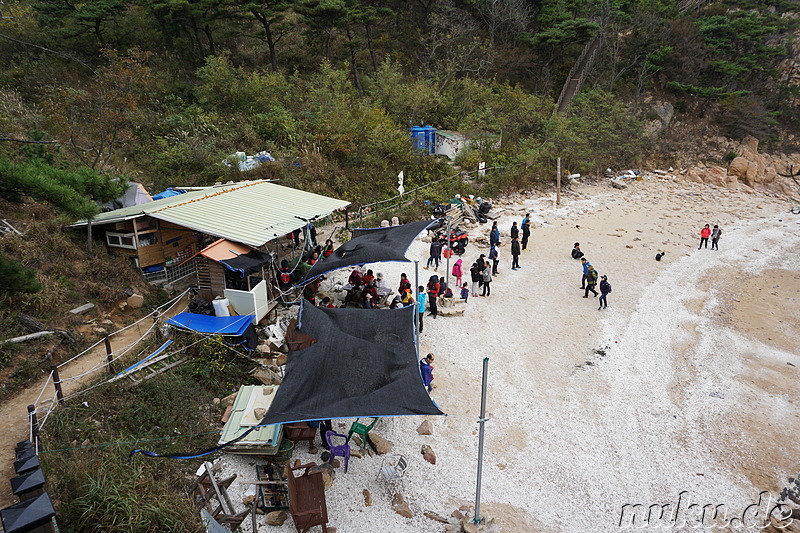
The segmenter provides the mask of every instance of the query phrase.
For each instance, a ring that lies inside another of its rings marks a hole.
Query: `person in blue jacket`
[[[580,259],[582,266],[582,278],[581,285],[580,289],[585,289],[585,285],[587,280],[588,273],[588,269],[591,265],[585,257]]]
[[[432,364],[434,360],[434,356],[432,353],[428,353],[425,358],[420,361],[420,372],[422,377],[423,385],[427,388],[428,392],[432,391],[433,372],[433,368]]]
[[[499,244],[500,240],[500,235],[498,226],[497,222],[494,222],[490,233],[490,245],[494,246]]]
[[[418,299],[417,308],[419,324],[419,332],[421,335],[423,328],[423,319],[425,311],[427,296],[424,286],[418,286]]]

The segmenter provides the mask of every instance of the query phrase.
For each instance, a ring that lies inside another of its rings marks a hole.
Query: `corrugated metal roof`
[[[334,211],[348,206],[349,202],[282,186],[266,181],[251,181],[214,187],[198,191],[191,191],[184,194],[140,205],[100,214],[91,221],[93,225],[107,224],[145,215],[201,232],[256,247],[305,225],[305,221],[326,216]],[[82,221],[72,226],[84,226],[88,221]]]

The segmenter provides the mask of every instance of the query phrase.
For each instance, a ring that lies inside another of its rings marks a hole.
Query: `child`
[[[452,274],[456,279],[456,285],[457,287],[461,286],[463,273],[462,266],[462,259],[458,259],[453,266],[452,270]]]
[[[428,353],[426,357],[420,361],[420,370],[422,378],[423,383],[429,393],[432,391],[433,370],[432,364],[434,360],[434,356],[432,353]]]
[[[462,299],[467,303],[470,292],[470,291],[468,287],[468,283],[464,282],[462,288],[461,287],[460,298]]]

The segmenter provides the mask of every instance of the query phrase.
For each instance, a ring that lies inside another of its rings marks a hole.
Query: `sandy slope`
[[[383,530],[398,532],[442,531],[442,525],[421,516],[428,509],[448,517],[456,506],[474,501],[481,363],[490,357],[489,413],[482,498],[484,508],[507,531],[616,531],[624,504],[676,503],[681,490],[698,503],[726,504],[730,517],[739,514],[765,490],[776,494],[800,468],[789,439],[800,432],[797,410],[800,351],[795,340],[800,337],[800,277],[796,268],[800,216],[789,214],[789,204],[773,196],[655,179],[632,183],[625,192],[602,186],[579,185],[556,209],[553,197],[530,197],[498,206],[500,228],[504,232],[529,209],[536,221],[529,250],[521,257],[522,270],[511,272],[507,237],[491,298],[471,298],[464,317],[427,319],[420,352],[436,352],[434,398],[449,416],[433,420],[436,434],[423,438],[414,431],[421,420],[412,417],[383,420],[377,432],[395,442],[395,450],[413,459],[406,479],[395,489],[374,481],[380,458],[354,459],[347,475],[340,471],[328,495],[330,523],[340,531]],[[595,299],[581,299],[579,264],[568,256],[574,241],[579,241],[588,258],[613,283],[609,309],[599,313]],[[697,250],[696,235],[703,223],[719,224],[725,230],[719,251]],[[402,490],[416,514],[411,520],[396,515],[388,506],[394,489]],[[402,270],[414,274],[407,264],[377,265],[392,286]],[[426,463],[418,452],[423,442],[431,445],[439,457],[436,466]],[[253,479],[248,461],[224,456],[226,465],[244,467],[242,479]],[[425,260],[428,245],[418,239],[407,256]],[[463,259],[467,267],[483,250],[471,244]],[[376,502],[365,508],[361,490],[370,489]],[[663,262],[653,260],[657,250],[667,251]],[[488,225],[472,230],[473,235],[488,233]],[[293,531],[290,521],[273,531]],[[420,269],[421,280],[433,273]],[[337,422],[343,430],[350,420]]]

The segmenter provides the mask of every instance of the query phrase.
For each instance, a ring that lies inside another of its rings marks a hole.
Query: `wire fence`
[[[457,173],[419,186],[396,195],[390,198],[363,205],[358,208],[358,214],[359,226],[363,225],[363,220],[365,216],[374,216],[385,210],[396,209],[412,201],[418,193],[438,184],[457,179],[467,179],[477,176],[482,176],[486,172],[496,170],[503,170],[525,166],[528,163],[519,163],[511,165],[488,167],[484,169],[479,169],[471,171],[461,171]]]

